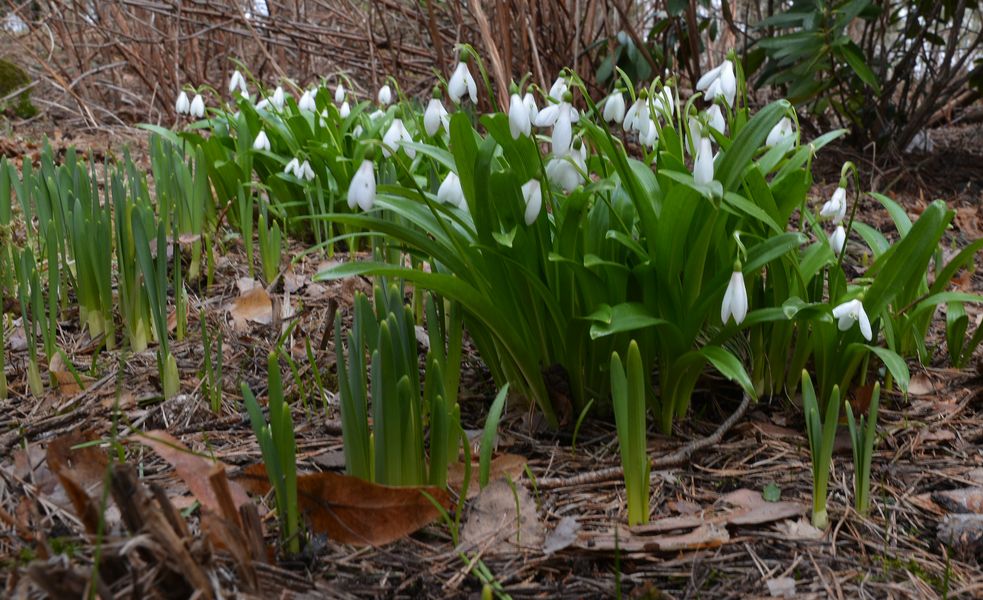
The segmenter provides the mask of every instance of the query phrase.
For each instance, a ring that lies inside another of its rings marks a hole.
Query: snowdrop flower
[[[655,109],[668,119],[674,115],[675,104],[671,87],[667,86],[664,86],[661,91],[654,96],[653,101]]]
[[[693,173],[694,179],[697,184],[709,184],[713,179],[714,175],[713,152],[710,139],[707,137],[701,137],[697,150]]]
[[[647,94],[643,89],[639,96],[627,111],[623,123],[623,127],[626,132],[636,131],[640,136],[647,136],[649,124],[652,121],[650,117],[650,111]]]
[[[375,121],[385,116],[386,113],[378,109],[369,114],[370,121]]]
[[[791,120],[787,117],[783,117],[770,131],[766,140],[766,146],[773,147],[782,143],[789,139],[794,137],[794,133]]]
[[[465,210],[467,209],[467,205],[460,180],[457,174],[451,171],[447,175],[439,187],[437,193],[437,201],[441,203],[453,205]]]
[[[722,134],[725,134],[726,124],[721,108],[718,104],[714,104],[706,111],[707,117],[707,122],[710,127]]]
[[[866,340],[872,341],[872,331],[869,319],[860,300],[855,299],[836,306],[832,311],[832,316],[838,320],[838,328],[842,331],[846,331],[851,328],[854,322],[859,322],[860,329],[862,334]]]
[[[349,117],[351,111],[349,102],[346,100],[341,103],[339,110],[340,117],[344,119]]]
[[[706,100],[712,101],[719,96],[723,98],[729,107],[732,107],[736,96],[737,84],[733,63],[729,60],[725,60],[720,65],[704,74],[697,82],[697,90],[704,91]]]
[[[248,97],[247,84],[245,79],[239,70],[235,70],[231,77],[229,85],[229,91],[232,95],[237,89],[239,90]]]
[[[620,123],[624,121],[626,110],[626,106],[623,94],[619,90],[615,90],[612,94],[609,95],[605,101],[602,117],[607,122],[616,122]]]
[[[196,118],[200,118],[204,117],[205,113],[205,107],[203,99],[200,94],[196,94],[194,98],[191,102],[189,112],[190,116]]]
[[[314,93],[310,90],[306,90],[298,102],[298,110],[316,112],[316,106]]]
[[[264,130],[261,130],[252,144],[252,148],[255,150],[259,150],[270,151],[271,145],[267,135]]]
[[[436,135],[442,125],[447,129],[448,122],[449,118],[448,113],[437,95],[439,93],[436,89],[432,98],[431,98],[424,114],[424,128],[428,136],[432,137]]]
[[[384,156],[389,157],[401,148],[402,148],[411,159],[415,157],[416,150],[403,144],[414,142],[413,141],[401,118],[394,118],[383,138],[383,152]]]
[[[539,109],[536,103],[534,95],[530,92],[526,92],[522,99],[523,104],[525,105],[529,113],[531,122],[535,122],[536,119],[539,113]]]
[[[523,135],[530,136],[531,132],[531,120],[529,110],[518,93],[513,93],[510,98],[509,109],[509,126],[512,137],[516,140]]]
[[[556,156],[550,160],[546,167],[546,173],[549,180],[561,188],[565,193],[569,193],[584,181],[582,172],[586,172],[586,148],[577,141],[579,146],[563,156]]]
[[[448,82],[447,90],[451,99],[455,104],[459,104],[466,92],[470,98],[472,103],[477,103],[477,88],[476,83],[469,70],[465,62],[459,62],[456,68]]]
[[[299,160],[295,157],[290,160],[285,167],[283,172],[287,174],[292,174],[299,178],[302,173],[298,173],[298,169],[300,168],[300,164]]]
[[[846,214],[846,187],[840,186],[833,194],[830,200],[824,204],[820,212],[820,217],[831,219],[834,224],[839,224],[844,218]]]
[[[702,126],[699,120],[694,116],[690,116],[687,121],[687,125],[690,138],[692,142],[692,150],[690,149],[690,145],[686,145],[686,150],[692,154],[699,148],[702,138]]]
[[[181,91],[178,96],[175,105],[175,109],[178,114],[190,114],[190,102],[187,94],[185,91]]]
[[[568,90],[568,85],[566,79],[559,75],[552,85],[548,93],[549,97],[557,101],[561,100]]]
[[[303,162],[298,165],[295,169],[295,173],[299,178],[304,180],[311,181],[315,178],[315,174],[306,158]]]
[[[281,86],[277,86],[270,100],[270,102],[277,110],[281,110],[285,102],[285,92]]]
[[[384,84],[379,90],[377,95],[377,99],[378,103],[382,106],[388,106],[392,101],[392,92],[390,87],[388,84]]]
[[[353,209],[357,206],[364,211],[368,211],[373,208],[376,191],[376,184],[372,160],[364,159],[359,168],[353,177],[348,191],[347,198],[349,208]]]
[[[346,95],[344,86],[339,82],[335,89],[334,96],[334,100],[336,104],[342,104],[345,100]]]
[[[542,193],[540,181],[532,179],[521,186],[522,195],[526,205],[524,215],[524,219],[527,226],[531,225],[537,219],[542,207]]]
[[[835,255],[840,255],[843,251],[846,240],[846,232],[842,225],[838,225],[834,231],[829,237],[829,241],[830,245],[833,250]]]
[[[725,325],[732,316],[736,325],[740,324],[746,317],[748,310],[748,299],[743,274],[740,269],[735,269],[732,274],[721,305],[721,320]]]
[[[644,128],[644,133],[639,133],[639,143],[640,143],[651,148],[655,147],[659,138],[658,131],[658,127],[652,119],[649,119],[648,123]]]
[[[262,98],[256,105],[256,109],[259,110],[266,109],[269,105],[269,100],[266,98]]]

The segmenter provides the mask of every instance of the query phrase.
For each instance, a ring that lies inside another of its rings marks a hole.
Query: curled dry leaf
[[[434,487],[397,487],[380,485],[342,474],[323,472],[297,475],[298,505],[314,531],[326,534],[335,541],[356,546],[381,546],[402,538],[435,521],[441,514],[435,503],[447,509],[451,506],[450,497],[446,490]],[[252,493],[264,495],[271,489],[263,464],[257,464],[236,473],[234,478]]]
[[[174,468],[177,475],[188,487],[190,491],[198,500],[204,509],[210,510],[218,514],[223,514],[222,508],[209,480],[210,470],[220,461],[213,461],[194,453],[178,440],[165,431],[155,430],[129,438],[149,447]],[[231,480],[229,484],[231,496],[236,509],[250,501],[244,489]]]
[[[267,325],[271,323],[273,316],[273,307],[271,298],[264,288],[257,286],[242,294],[231,303],[228,308],[235,330],[241,332],[249,331],[250,322]]]
[[[497,554],[513,552],[526,548],[542,548],[544,541],[544,529],[538,517],[535,502],[524,486],[512,484],[503,479],[497,479],[482,489],[470,511],[461,533],[462,545],[481,549],[485,554]]]

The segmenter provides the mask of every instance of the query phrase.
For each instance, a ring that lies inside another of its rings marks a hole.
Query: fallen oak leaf
[[[178,440],[168,433],[161,430],[148,431],[128,438],[149,447],[174,468],[177,475],[188,487],[193,496],[197,499],[203,508],[223,515],[220,503],[208,478],[211,470],[215,464],[221,464],[220,461],[214,461],[194,453]],[[230,492],[236,509],[251,501],[243,488],[231,481],[229,481]]]
[[[431,523],[442,515],[437,505],[447,509],[452,505],[447,490],[435,487],[400,487],[380,485],[351,476],[328,472],[297,475],[297,503],[314,531],[326,534],[337,542],[357,546],[381,546],[402,538]],[[264,464],[255,464],[232,475],[234,480],[255,494],[264,495],[271,489]]]

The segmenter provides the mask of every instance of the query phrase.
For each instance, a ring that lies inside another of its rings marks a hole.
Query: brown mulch
[[[511,405],[500,427],[497,451],[526,457],[531,475],[518,479],[535,500],[537,516],[548,534],[567,516],[579,523],[578,541],[547,555],[542,548],[480,546],[475,550],[455,548],[449,527],[435,523],[410,537],[381,548],[356,549],[313,535],[302,555],[254,565],[256,585],[247,595],[240,562],[204,543],[200,512],[164,460],[132,444],[109,450],[136,468],[142,485],[160,485],[190,530],[185,545],[204,569],[215,594],[315,598],[476,596],[482,591],[481,566],[491,574],[494,588],[515,598],[645,597],[650,598],[769,598],[769,582],[793,580],[796,598],[969,598],[983,596],[980,545],[953,549],[940,541],[938,530],[954,507],[940,505],[939,492],[983,487],[983,379],[978,364],[962,372],[948,369],[941,349],[928,368],[912,367],[917,389],[908,399],[885,392],[879,423],[880,438],[873,463],[871,515],[862,517],[852,510],[852,462],[844,425],[830,481],[830,530],[816,540],[797,518],[727,528],[728,541],[716,547],[668,552],[635,547],[626,523],[624,488],[619,479],[563,487],[556,482],[619,465],[614,425],[603,420],[586,421],[573,445],[571,432],[547,432],[528,409]],[[85,391],[32,398],[25,386],[26,351],[8,352],[9,399],[0,402],[0,596],[23,599],[84,591],[94,567],[106,577],[116,567],[115,596],[171,598],[189,594],[178,574],[162,567],[160,546],[119,526],[96,537],[88,534],[44,457],[53,439],[86,428],[102,439],[122,439],[133,431],[166,429],[186,445],[239,467],[262,460],[238,392],[239,379],[262,391],[266,356],[279,331],[257,323],[236,331],[224,308],[238,295],[235,282],[247,272],[239,245],[232,241],[225,247],[214,287],[191,294],[188,339],[172,344],[182,376],[182,394],[165,402],[160,398],[153,350],[138,354],[106,353],[93,357],[94,346],[74,321],[62,323],[60,343],[77,367],[93,377]],[[712,449],[697,453],[689,463],[652,473],[651,518],[708,514],[726,493],[780,487],[781,499],[811,507],[811,469],[801,413],[794,399],[776,398],[756,404]],[[914,214],[939,195],[962,211],[950,236],[959,245],[978,236],[981,178],[946,146],[922,164],[952,165],[950,177],[928,166],[898,180],[890,192]],[[336,400],[313,397],[309,385],[305,396],[291,383],[300,471],[339,470],[341,447]],[[365,280],[319,284],[309,281],[322,259],[308,257],[293,270],[303,284],[290,298],[297,309],[293,353],[303,373],[310,368],[303,353],[305,337],[317,348],[333,298],[345,316],[354,290],[370,286]],[[710,379],[699,392],[692,419],[679,426],[672,438],[650,434],[650,455],[661,456],[710,433],[737,407],[737,393]],[[200,392],[203,357],[197,313],[203,308],[210,327],[224,329],[225,394],[220,414],[213,413]],[[461,390],[464,428],[480,430],[494,389],[490,376],[471,351],[467,357]],[[827,196],[837,182],[845,148],[817,166],[816,202]],[[865,200],[860,213],[871,225],[887,227],[888,221],[876,205]],[[326,380],[333,379],[333,342],[315,358]],[[275,545],[276,523],[262,510],[268,546]],[[896,174],[861,158],[883,182]],[[980,272],[968,282],[970,289],[983,290]],[[119,521],[119,508],[110,506],[106,519]],[[38,143],[26,135],[21,153]],[[64,582],[55,593],[41,582]],[[131,560],[113,563],[125,548]],[[620,544],[608,543],[617,530]]]

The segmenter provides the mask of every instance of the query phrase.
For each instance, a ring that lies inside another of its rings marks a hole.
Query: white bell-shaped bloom
[[[778,145],[789,139],[794,137],[794,133],[791,119],[787,117],[783,117],[770,131],[766,140],[766,146],[773,147]]]
[[[392,94],[392,90],[388,84],[384,84],[379,90],[377,95],[377,99],[378,103],[382,106],[387,106],[391,103],[393,99]]]
[[[457,174],[451,171],[447,175],[439,187],[437,193],[437,198],[438,202],[455,206],[463,209],[467,209],[467,206],[463,190],[460,180]]]
[[[536,179],[532,179],[521,186],[521,190],[526,207],[524,214],[524,220],[527,226],[532,224],[537,219],[542,207],[542,191],[540,182]]]
[[[186,92],[185,91],[181,91],[178,96],[175,105],[175,109],[178,114],[190,114],[190,101]]]
[[[636,132],[641,136],[647,136],[649,133],[648,128],[651,121],[650,114],[650,109],[647,97],[643,94],[630,106],[626,112],[623,123],[623,127],[626,132]]]
[[[562,102],[558,106],[556,119],[551,137],[553,154],[558,157],[567,154],[570,150],[573,136],[572,127],[573,118],[571,105],[567,102]]]
[[[522,99],[516,92],[510,96],[509,113],[508,112],[510,132],[513,139],[517,139],[521,136],[530,136],[531,132],[531,120],[528,107],[524,104]]]
[[[300,165],[300,161],[296,158],[292,158],[285,167],[283,172],[287,174],[291,174],[299,178],[303,173],[299,171]]]
[[[735,323],[740,324],[746,317],[748,310],[748,300],[743,273],[736,269],[732,274],[721,305],[721,320],[725,325],[732,316]]]
[[[835,255],[840,255],[843,251],[846,241],[846,233],[844,227],[838,224],[833,233],[829,237],[829,243]]]
[[[248,94],[246,81],[239,69],[235,70],[230,79],[229,88],[228,87],[230,94],[235,92],[237,89],[244,93]]]
[[[556,101],[560,101],[568,90],[568,85],[567,81],[564,77],[560,76],[553,83],[548,93],[548,96]]]
[[[477,103],[477,88],[476,83],[469,70],[466,62],[459,62],[448,82],[447,90],[450,98],[456,104],[460,103],[466,93],[473,103]]]
[[[202,118],[205,114],[205,107],[203,98],[200,94],[196,94],[190,104],[189,113],[193,118]]]
[[[341,103],[339,110],[339,115],[344,119],[350,117],[351,109],[348,101],[346,100]]]
[[[699,120],[694,116],[689,116],[687,120],[687,125],[690,138],[692,142],[692,150],[689,143],[685,146],[688,153],[694,153],[699,149],[702,138],[702,126]]]
[[[448,126],[449,116],[447,111],[440,100],[437,98],[431,98],[424,114],[424,128],[428,136],[432,137],[436,135],[442,124],[446,130]]]
[[[626,106],[624,96],[621,92],[616,90],[605,99],[602,116],[605,122],[615,122],[620,123],[624,121],[626,110]]]
[[[401,118],[394,118],[383,138],[383,152],[384,156],[389,157],[401,148],[411,159],[415,157],[416,152],[414,148],[404,145],[413,141]]]
[[[278,85],[270,99],[270,103],[278,110],[281,110],[284,106],[286,95],[282,87]]]
[[[386,114],[385,112],[378,109],[369,114],[370,121],[375,121],[385,116]]]
[[[315,174],[308,161],[306,159],[295,168],[295,172],[299,178],[304,180],[311,181],[315,178]]]
[[[348,190],[347,199],[349,208],[353,210],[357,206],[365,212],[373,208],[376,192],[376,183],[374,171],[373,162],[366,159],[361,164],[352,179]]]
[[[342,83],[339,82],[336,87],[334,93],[334,100],[336,104],[341,105],[345,100],[346,95],[346,91]]]
[[[266,109],[269,105],[270,104],[268,99],[267,98],[263,98],[257,103],[256,104],[256,108],[257,110],[261,110]]]
[[[698,147],[694,164],[693,176],[697,184],[708,184],[713,181],[714,175],[713,152],[710,139],[706,137],[701,137]]]
[[[725,60],[720,65],[704,74],[697,82],[697,90],[705,92],[705,99],[712,102],[718,96],[723,97],[728,106],[732,107],[736,96],[737,84],[733,63],[729,60]]]
[[[315,93],[310,90],[305,90],[305,91],[298,102],[298,109],[304,111],[308,111],[312,112],[316,111]]]
[[[535,122],[536,119],[539,113],[539,109],[534,96],[531,92],[526,92],[521,100],[528,110],[531,122]]]
[[[639,133],[639,143],[652,148],[656,147],[659,137],[658,127],[651,118],[648,123],[643,129],[645,133]]]
[[[261,130],[256,137],[251,147],[255,150],[259,150],[270,151],[271,145],[268,137],[264,130]]]
[[[569,193],[584,181],[583,173],[586,172],[586,148],[582,146],[578,149],[574,149],[564,156],[555,156],[547,163],[546,172],[549,181],[561,188],[565,193]]]
[[[726,122],[720,106],[718,104],[714,104],[706,110],[707,118],[707,124],[712,128],[724,135],[726,128]]]
[[[855,299],[836,306],[832,311],[832,316],[838,320],[838,327],[840,331],[845,331],[851,328],[854,322],[858,322],[862,334],[867,341],[872,341],[872,331],[871,324],[860,299]]]
[[[661,91],[655,94],[653,98],[653,103],[656,111],[667,119],[671,119],[674,114],[675,108],[675,100],[674,100],[672,88],[668,86],[664,86]]]
[[[845,217],[847,208],[846,197],[846,189],[843,187],[838,187],[833,194],[830,200],[825,203],[821,209],[820,216],[823,218],[831,219],[834,224],[839,224]]]

